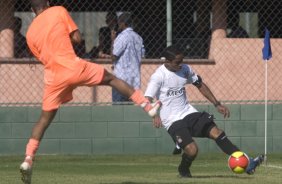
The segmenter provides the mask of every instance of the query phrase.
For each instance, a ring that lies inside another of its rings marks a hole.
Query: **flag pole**
[[[266,27],[265,29],[264,46],[262,50],[263,57],[265,64],[265,148],[264,153],[265,159],[265,165],[267,165],[267,118],[268,120],[267,115],[268,97],[268,67],[267,63],[268,61],[272,56],[271,46],[270,41],[270,33],[268,29]]]
[[[265,153],[264,151],[265,161],[265,165],[267,165],[267,106],[268,100],[267,102],[268,96],[268,71],[267,60],[265,60],[265,151],[264,149]]]

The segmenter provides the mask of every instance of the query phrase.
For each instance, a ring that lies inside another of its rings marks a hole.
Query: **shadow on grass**
[[[229,175],[201,175],[199,176],[193,176],[194,179],[197,178],[195,179],[200,178],[198,179],[203,178],[231,178],[232,180],[232,178],[236,179],[234,178],[239,179],[248,179],[252,178],[248,176],[243,176]]]
[[[244,176],[228,175],[203,175],[199,176],[194,176],[191,178],[182,178],[178,176],[180,180],[181,179],[185,180],[194,179],[206,179],[207,177],[207,179],[211,178],[210,179],[214,178],[231,179],[250,179],[253,177]],[[104,184],[170,184],[172,183],[164,182],[159,182],[155,183],[154,181],[154,183],[150,182],[140,182],[142,183],[138,182],[128,181],[123,181],[125,182],[115,183],[101,183]]]

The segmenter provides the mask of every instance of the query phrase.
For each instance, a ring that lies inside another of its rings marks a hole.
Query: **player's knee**
[[[198,148],[196,143],[194,142],[193,142],[189,144],[185,147],[184,151],[188,156],[192,157],[196,157],[198,153]]]
[[[213,127],[210,131],[209,136],[210,138],[215,140],[221,133],[222,135],[223,130],[222,130],[215,126],[216,127]]]

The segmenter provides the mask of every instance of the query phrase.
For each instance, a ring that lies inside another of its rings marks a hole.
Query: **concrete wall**
[[[54,121],[47,131],[40,147],[39,153],[44,154],[145,154],[171,154],[174,144],[164,129],[156,129],[152,127],[151,120],[138,106],[123,106],[63,107],[60,109]],[[243,150],[249,153],[264,153],[264,105],[230,105],[231,112],[231,116],[228,120],[224,120],[221,115],[216,112],[214,106],[195,106],[200,110],[204,110],[211,113],[214,113],[218,126],[224,130],[233,142]],[[34,123],[38,118],[40,114],[40,107],[0,107],[0,154],[24,154],[26,144],[30,135],[31,129]],[[282,118],[282,105],[273,104],[268,106],[268,152],[282,152],[282,126],[281,122]],[[214,142],[207,139],[196,139],[201,152],[217,152],[219,151]]]

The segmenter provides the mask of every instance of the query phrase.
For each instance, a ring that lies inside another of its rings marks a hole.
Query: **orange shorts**
[[[61,73],[61,77],[60,72],[56,71],[56,76],[52,84],[45,84],[44,90],[43,101],[42,109],[45,111],[49,111],[53,110],[58,109],[60,105],[69,101],[73,99],[72,93],[75,88],[79,86],[91,86],[98,85],[102,81],[104,74],[105,70],[103,66],[93,63],[88,62],[84,60],[80,60],[79,63],[74,70],[65,69]]]

